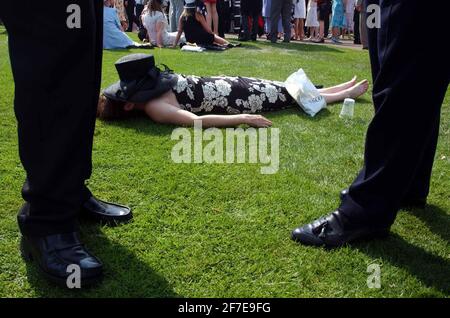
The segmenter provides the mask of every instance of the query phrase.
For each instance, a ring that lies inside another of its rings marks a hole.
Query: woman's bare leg
[[[324,38],[325,29],[324,24],[325,26],[324,21],[325,20],[320,20],[319,23],[319,38],[320,40]]]
[[[211,28],[212,31],[212,11],[211,4],[209,3],[205,3],[206,11],[207,11],[206,20],[207,25]]]
[[[213,25],[213,30],[214,34],[218,35],[218,24],[219,16],[218,18],[217,8],[215,3],[211,4],[211,13]]]
[[[299,33],[300,39],[302,42],[305,36],[304,31],[304,19],[299,19]]]
[[[320,94],[321,93],[336,93],[351,87],[355,85],[356,83],[356,76],[354,76],[351,81],[346,82],[335,86],[319,89]]]
[[[321,94],[325,99],[328,104],[329,104],[342,101],[346,98],[351,98],[355,99],[367,92],[368,88],[369,85],[367,80],[364,80],[360,82],[351,87],[336,93],[321,93]]]

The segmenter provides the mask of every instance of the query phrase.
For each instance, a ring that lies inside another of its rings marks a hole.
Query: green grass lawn
[[[353,121],[339,119],[340,105],[333,105],[312,119],[296,108],[266,115],[280,131],[280,171],[274,175],[261,175],[259,164],[174,164],[170,158],[171,149],[176,142],[169,138],[174,127],[155,124],[144,118],[115,122],[97,122],[93,155],[94,170],[88,186],[100,198],[128,204],[134,209],[134,222],[113,228],[83,224],[82,235],[88,246],[105,263],[105,280],[95,289],[74,292],[56,288],[42,280],[34,267],[24,263],[18,253],[19,233],[16,223],[16,213],[22,203],[20,191],[24,177],[17,150],[16,122],[13,111],[13,83],[7,50],[7,35],[0,34],[0,231],[0,297],[446,297],[450,295],[450,123],[450,89],[443,108],[439,143],[435,163],[429,206],[424,210],[401,211],[388,239],[358,244],[332,251],[300,246],[289,239],[291,229],[329,212],[338,205],[338,193],[352,181],[362,164],[365,132],[373,114],[372,102],[369,94],[358,100]],[[294,44],[273,45],[260,41],[221,53],[186,53],[173,49],[151,50],[158,62],[166,64],[179,73],[201,75],[237,75],[282,80],[301,66],[316,84],[330,85],[349,79],[355,74],[362,78],[370,78],[368,52],[337,47]],[[104,51],[103,70],[103,88],[118,79],[113,62],[132,51]],[[374,263],[381,265],[381,289],[367,288],[367,266]]]

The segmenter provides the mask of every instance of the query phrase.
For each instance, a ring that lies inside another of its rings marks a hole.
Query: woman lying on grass
[[[271,121],[264,117],[255,113],[279,110],[291,107],[297,103],[289,94],[282,82],[243,77],[202,77],[173,74],[170,70],[160,71],[155,65],[153,56],[144,54],[132,54],[119,59],[115,64],[121,80],[107,88],[99,100],[97,116],[102,119],[119,119],[136,112],[144,113],[157,123],[192,126],[195,120],[202,120],[203,127],[226,127],[246,124],[255,127],[267,127],[272,125]],[[351,81],[335,86],[318,90],[327,103],[342,101],[346,98],[357,98],[366,92],[368,87],[367,79],[356,84],[356,76]]]

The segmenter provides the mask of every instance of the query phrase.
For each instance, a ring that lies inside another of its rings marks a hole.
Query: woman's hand
[[[122,31],[125,32],[128,28],[128,23],[125,21],[121,21]]]
[[[243,116],[245,116],[245,123],[252,127],[261,128],[269,127],[272,126],[272,122],[263,116],[259,115],[247,114]]]

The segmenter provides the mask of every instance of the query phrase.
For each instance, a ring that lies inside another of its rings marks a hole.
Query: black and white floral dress
[[[284,109],[292,106],[296,104],[295,100],[291,97],[284,86],[283,82],[272,81],[260,79],[244,77],[230,77],[226,76],[210,77],[186,76],[178,75],[178,81],[173,90],[182,109],[195,113],[235,114],[244,113],[254,113],[265,112]]]

